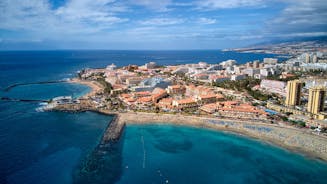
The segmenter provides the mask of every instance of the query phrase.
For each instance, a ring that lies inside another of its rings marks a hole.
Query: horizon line
[[[221,51],[226,49],[0,49],[0,52],[13,51]]]

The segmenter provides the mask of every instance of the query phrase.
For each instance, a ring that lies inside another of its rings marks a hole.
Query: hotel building
[[[324,111],[324,104],[326,93],[326,89],[327,88],[319,86],[321,87],[314,87],[309,89],[308,105],[307,110],[309,112],[313,114],[317,114],[322,111]]]
[[[288,106],[293,106],[300,105],[301,94],[302,82],[299,80],[294,80],[292,81],[288,81],[287,86],[287,91],[285,105]]]

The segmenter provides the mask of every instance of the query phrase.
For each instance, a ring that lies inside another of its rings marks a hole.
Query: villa
[[[183,109],[194,108],[198,107],[197,101],[195,99],[191,98],[184,98],[186,99],[178,100],[173,100],[172,105],[178,109]]]
[[[167,89],[168,94],[184,94],[186,90],[185,86],[181,85],[174,85],[172,86],[168,86]]]

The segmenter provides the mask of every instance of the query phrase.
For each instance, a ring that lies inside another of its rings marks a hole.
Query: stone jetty
[[[15,101],[19,102],[17,101],[24,102],[50,102],[50,100],[35,99],[22,99],[14,98],[4,97],[0,97],[0,101]]]
[[[45,84],[61,83],[68,82],[68,80],[56,80],[54,81],[45,81],[35,82],[25,83],[21,83],[13,84],[3,89],[4,91],[8,91],[12,89],[13,88],[20,86],[30,85]]]
[[[125,126],[125,122],[121,121],[119,121],[120,117],[119,113],[118,115],[114,115],[114,117],[109,125],[106,130],[101,141],[101,144],[107,144],[107,143],[119,140],[120,137]]]

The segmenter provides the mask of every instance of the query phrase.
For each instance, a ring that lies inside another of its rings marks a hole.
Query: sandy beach
[[[195,127],[212,129],[214,130],[235,132],[250,137],[262,140],[265,142],[280,146],[292,151],[300,153],[310,157],[321,159],[327,161],[327,138],[322,136],[316,135],[308,132],[304,130],[290,127],[282,127],[278,125],[262,123],[258,122],[226,120],[225,119],[211,118],[178,115],[166,114],[145,113],[137,112],[133,113],[120,113],[118,123],[127,124],[170,124]]]
[[[327,161],[327,137],[314,134],[307,130],[289,126],[265,123],[253,120],[238,120],[224,119],[205,117],[191,116],[176,114],[144,113],[146,112],[132,112],[120,113],[103,110],[98,110],[87,106],[89,107],[75,110],[80,111],[90,110],[109,115],[118,115],[118,120],[114,122],[121,124],[169,124],[205,128],[222,131],[228,131],[240,134],[261,140],[265,142],[280,146],[292,151],[300,153],[310,157],[317,158]],[[86,85],[93,89],[81,98],[86,98],[93,95],[102,90],[102,86],[98,82],[87,81],[74,78],[70,82]],[[70,108],[61,107],[56,110],[69,110]]]
[[[81,98],[87,98],[91,96],[93,96],[99,92],[103,90],[103,86],[100,84],[94,81],[81,80],[81,79],[76,78],[72,78],[72,79],[68,81],[71,83],[76,83],[88,86],[91,88],[91,91],[88,93],[82,96]]]

